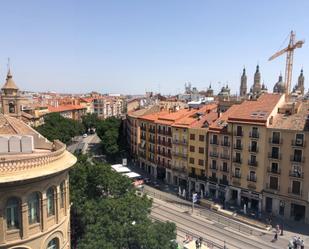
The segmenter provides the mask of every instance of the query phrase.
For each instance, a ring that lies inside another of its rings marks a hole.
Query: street
[[[97,134],[91,134],[86,137],[80,136],[74,138],[74,142],[70,145],[66,149],[72,153],[74,153],[78,148],[82,148],[82,149],[81,153],[84,154],[90,150],[95,152],[99,147],[100,141],[101,141]]]
[[[240,232],[233,228],[222,224],[216,221],[210,220],[199,214],[199,210],[195,210],[193,214],[190,206],[185,207],[185,206],[165,201],[152,196],[154,202],[152,209],[151,216],[158,220],[165,221],[170,221],[175,223],[177,227],[178,242],[182,242],[184,234],[191,234],[196,238],[200,237],[204,238],[204,241],[208,240],[213,243],[214,248],[223,248],[224,242],[228,248],[242,248],[246,249],[267,248],[285,248],[289,240],[280,238],[277,242],[272,243],[273,233],[271,232],[262,232],[257,229],[251,228],[255,231],[251,234],[242,230]]]

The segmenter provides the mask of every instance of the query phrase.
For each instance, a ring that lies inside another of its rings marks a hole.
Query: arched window
[[[51,187],[47,190],[47,215],[50,216],[55,214],[55,210],[54,197],[54,189],[55,188]]]
[[[39,223],[40,221],[40,198],[38,193],[33,193],[29,196],[28,201],[28,220],[29,224]]]
[[[15,107],[14,103],[10,102],[12,103],[9,103],[9,113],[15,113]]]
[[[60,207],[63,208],[64,208],[65,198],[65,188],[64,190],[65,186],[65,182],[63,181],[60,185]]]
[[[49,242],[46,249],[59,249],[59,239],[57,238],[55,238],[50,241]]]
[[[12,197],[7,201],[6,210],[6,216],[7,228],[10,229],[19,229],[20,223],[20,202],[18,198]]]

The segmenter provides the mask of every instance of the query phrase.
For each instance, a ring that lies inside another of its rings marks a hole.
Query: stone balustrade
[[[62,143],[58,140],[53,141],[53,150],[48,153],[41,155],[37,153],[33,153],[33,156],[28,155],[27,157],[23,157],[20,153],[18,156],[17,154],[15,158],[7,157],[7,158],[4,156],[0,157],[0,174],[3,173],[19,171],[41,167],[52,162],[57,160],[62,157],[66,149],[66,145]]]

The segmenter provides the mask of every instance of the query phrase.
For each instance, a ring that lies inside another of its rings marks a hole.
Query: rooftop
[[[286,129],[300,131],[309,131],[309,101],[303,101],[305,102],[300,102],[300,106],[297,113],[289,115],[285,114],[278,113],[274,118],[272,125],[268,126],[271,128],[282,129]]]
[[[49,113],[50,112],[61,112],[77,110],[85,109],[86,107],[79,105],[74,105],[68,104],[70,105],[60,105],[57,107],[52,106],[48,106]]]
[[[6,115],[0,114],[0,183],[4,183],[23,180],[45,176],[59,172],[69,168],[76,162],[76,158],[73,155],[66,151],[66,145],[58,141],[51,142],[20,120]]]
[[[228,121],[233,122],[233,121],[261,123],[265,123],[283,95],[279,94],[274,94],[266,93],[262,95],[256,100],[246,101],[244,101],[241,105],[240,103],[239,108],[238,108],[231,113],[228,118]]]

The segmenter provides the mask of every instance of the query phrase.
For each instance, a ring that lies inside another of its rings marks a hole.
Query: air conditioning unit
[[[303,140],[301,139],[296,139],[296,144],[298,145],[302,145],[303,144]]]

